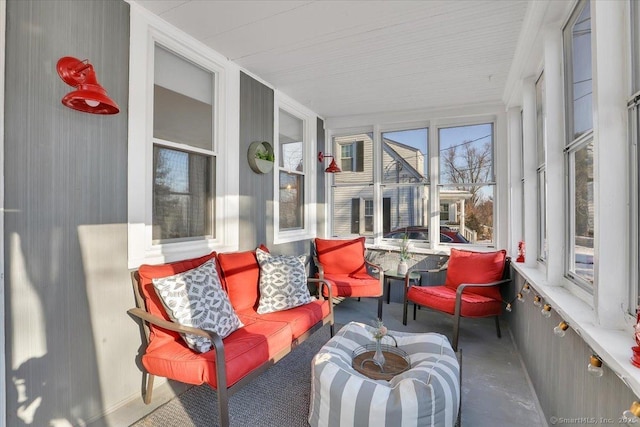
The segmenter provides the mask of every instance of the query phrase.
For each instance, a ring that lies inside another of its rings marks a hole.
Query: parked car
[[[407,233],[409,240],[428,240],[429,233],[427,227],[419,226],[410,226],[393,230],[388,233],[384,234],[383,238],[402,239]],[[440,243],[471,243],[457,231],[445,226],[440,226]]]

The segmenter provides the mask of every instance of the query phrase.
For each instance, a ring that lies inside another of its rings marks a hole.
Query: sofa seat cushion
[[[286,310],[263,314],[258,314],[254,311],[248,309],[241,312],[240,314],[242,318],[250,318],[259,321],[275,321],[288,323],[291,329],[291,337],[292,341],[297,339],[317,323],[330,314],[330,301],[326,300],[314,300],[307,304]]]
[[[371,276],[366,273],[358,273],[356,274],[325,274],[324,278],[330,282],[333,297],[371,297],[380,296],[384,293],[379,279]],[[325,289],[323,290],[324,296],[328,296]]]
[[[416,303],[433,309],[451,314],[455,313],[455,306],[456,290],[446,286],[411,286],[407,293],[407,298]],[[465,290],[462,295],[461,315],[464,317],[485,317],[489,316],[500,315],[502,304],[501,300],[497,300]]]
[[[261,322],[256,319],[239,315],[245,326],[235,331],[223,340],[226,363],[227,387],[231,386],[264,363],[291,346],[291,329],[286,322]],[[215,349],[205,353],[194,353],[182,340],[178,341],[166,342],[156,345],[155,341],[151,343],[142,359],[143,364],[149,373],[160,376],[175,379],[185,383],[200,385],[206,383],[217,389],[217,380],[215,368]]]

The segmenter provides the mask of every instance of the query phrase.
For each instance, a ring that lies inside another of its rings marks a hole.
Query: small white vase
[[[400,275],[404,275],[406,274],[408,270],[408,266],[406,262],[407,261],[401,260],[398,264],[397,269],[397,273]]]
[[[385,359],[384,355],[382,351],[381,343],[381,339],[376,339],[376,349],[373,358],[372,358],[374,363],[380,368],[381,372],[384,372],[384,367]]]

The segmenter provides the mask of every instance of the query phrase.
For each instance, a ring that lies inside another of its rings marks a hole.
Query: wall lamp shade
[[[332,158],[332,160],[330,164],[325,170],[326,173],[337,173],[342,172],[335,161],[335,159],[333,155],[329,155],[322,153],[324,152],[319,152],[318,154],[318,158],[319,162],[323,162],[325,158]]]
[[[77,88],[62,98],[62,104],[70,108],[80,111],[95,114],[116,114],[120,111],[118,105],[108,96],[106,91],[98,82],[93,66],[86,60],[81,60],[71,57],[61,57],[57,64],[57,71],[62,80],[69,85]]]

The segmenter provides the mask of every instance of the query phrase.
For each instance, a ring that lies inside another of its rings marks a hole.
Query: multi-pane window
[[[468,240],[473,243],[490,243],[494,241],[494,226],[493,222],[495,183],[493,168],[493,152],[494,128],[492,122],[475,125],[439,128],[439,138],[440,182],[439,195],[440,203],[455,204],[457,215],[456,221],[447,225],[455,228]]]
[[[304,139],[305,129],[305,124],[304,120],[282,109],[279,109],[279,174],[278,178],[279,188],[279,231],[302,229],[305,227],[304,220],[305,198],[305,176],[304,159],[305,143]]]
[[[592,289],[594,278],[594,221],[595,215],[593,185],[593,144],[592,77],[592,51],[590,2],[583,0],[578,4],[564,30],[567,121],[566,160],[568,168],[568,246],[567,276],[586,289]]]
[[[542,74],[536,83],[535,87],[536,93],[536,125],[537,130],[536,135],[537,159],[537,219],[538,239],[537,258],[542,261],[545,261],[547,257],[547,241],[546,218],[546,174],[545,151],[545,140],[546,130],[545,126],[546,120],[544,104],[545,94],[544,74]]]
[[[419,128],[382,133],[381,155],[382,167],[382,225],[383,237],[388,237],[390,233],[408,227],[425,227],[424,235],[428,236],[427,229],[429,208],[428,142],[428,128]]]
[[[332,175],[333,180],[331,196],[332,216],[332,235],[336,236],[355,235],[372,235],[375,215],[375,203],[373,197],[373,135],[369,133],[354,134],[334,137],[333,142],[334,152],[339,153],[342,172]],[[365,201],[370,201],[371,215],[365,218],[366,209]]]
[[[213,238],[214,194],[215,159],[213,131],[215,74],[157,45],[154,50],[153,134],[153,161],[152,238],[156,243],[189,239]]]
[[[372,199],[364,200],[364,211],[365,227],[365,231],[369,232],[373,232],[373,228],[374,226],[373,222],[374,212],[374,204]]]
[[[354,172],[360,172],[364,171],[364,141],[354,141],[354,142],[342,144],[340,146],[340,160],[341,170],[347,172],[353,171]]]

